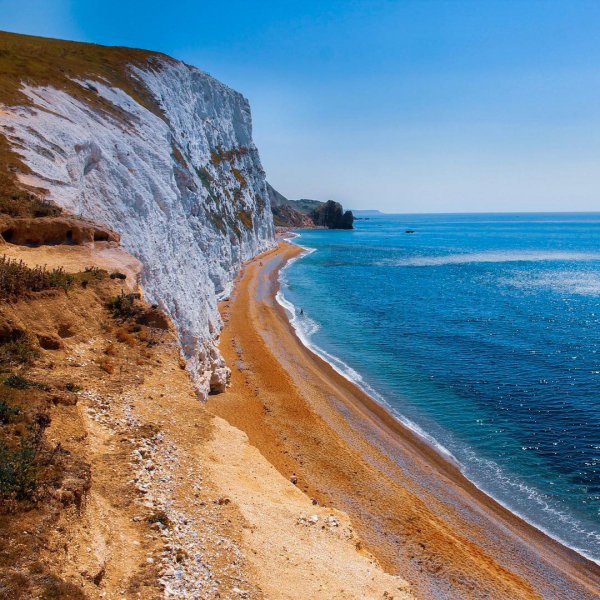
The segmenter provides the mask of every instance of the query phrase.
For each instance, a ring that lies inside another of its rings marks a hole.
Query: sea
[[[554,538],[596,562],[600,561],[600,214],[473,214],[371,215],[355,222],[355,230],[301,230],[293,241],[307,250],[282,271],[279,297],[303,342],[389,409],[398,418],[459,465],[465,476],[496,500]]]

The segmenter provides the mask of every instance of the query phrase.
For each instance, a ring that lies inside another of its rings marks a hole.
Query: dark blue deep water
[[[296,242],[315,251],[292,263],[282,275],[282,293],[296,313],[293,322],[308,343],[399,415],[451,454],[474,483],[529,521],[595,560],[600,557],[600,214],[511,214],[507,215],[380,215],[356,222],[355,231],[302,231]]]

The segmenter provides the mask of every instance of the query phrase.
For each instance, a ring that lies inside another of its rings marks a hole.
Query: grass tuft
[[[70,288],[75,280],[74,276],[65,272],[60,268],[49,270],[45,267],[38,266],[33,268],[28,267],[22,260],[18,261],[4,255],[0,256],[0,299],[7,300],[14,300],[25,297],[29,292],[36,292],[48,289],[59,288],[66,290]]]

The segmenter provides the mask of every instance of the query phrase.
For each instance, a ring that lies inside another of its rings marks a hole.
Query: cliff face
[[[79,44],[62,43],[64,71],[55,81],[24,68],[25,81],[0,107],[0,129],[14,155],[18,155],[20,185],[46,190],[46,197],[69,212],[118,231],[123,246],[143,263],[142,283],[147,300],[160,306],[174,320],[188,365],[201,392],[222,390],[228,372],[213,343],[222,325],[217,309],[217,298],[226,295],[242,262],[273,245],[273,224],[264,172],[252,137],[250,109],[246,98],[199,70],[159,54],[132,51],[130,64],[127,51]],[[10,53],[30,57],[32,39],[43,48],[45,41],[26,37],[27,43],[19,47],[19,36],[10,36]],[[96,64],[85,55],[102,53]],[[105,68],[114,59],[114,69]],[[76,54],[78,63],[69,62]],[[0,99],[6,99],[6,88]]]

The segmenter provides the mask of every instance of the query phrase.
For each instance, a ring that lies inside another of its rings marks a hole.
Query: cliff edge
[[[0,203],[5,208],[40,196],[75,216],[90,220],[120,234],[122,246],[143,263],[141,281],[147,301],[158,305],[174,320],[187,365],[201,394],[223,391],[229,373],[214,344],[222,326],[217,307],[218,298],[226,296],[242,263],[273,245],[274,230],[265,175],[252,136],[251,112],[246,99],[204,72],[159,53],[0,33],[0,168],[3,176]]]

